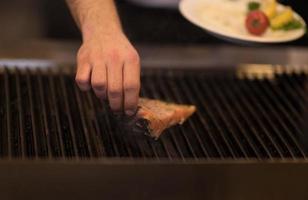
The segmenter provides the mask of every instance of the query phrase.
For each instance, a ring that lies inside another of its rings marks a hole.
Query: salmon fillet
[[[162,134],[164,130],[174,125],[181,124],[188,118],[196,111],[196,107],[192,105],[183,105],[172,103],[165,102],[163,101],[145,98],[140,98],[138,105],[139,108],[137,114],[137,118],[145,119],[148,123],[147,130],[151,137],[158,138]]]

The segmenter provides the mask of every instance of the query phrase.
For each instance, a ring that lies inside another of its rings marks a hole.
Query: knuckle
[[[133,99],[129,99],[131,100],[127,100],[125,103],[125,108],[128,109],[136,109],[137,105],[137,100]]]
[[[75,80],[77,84],[80,89],[85,91],[89,89],[90,89],[90,87],[87,79],[77,78],[75,78]]]
[[[113,50],[110,50],[107,56],[108,56],[111,61],[115,62],[119,61],[121,56],[119,50],[115,49],[111,49]]]
[[[105,93],[100,91],[98,91],[94,89],[94,91],[95,95],[99,98],[105,98]]]
[[[88,84],[88,79],[80,76],[76,76],[75,81],[79,84],[81,85]]]
[[[106,89],[106,82],[104,81],[93,81],[93,79],[91,83],[93,88],[97,90],[102,91]]]
[[[124,89],[126,93],[130,93],[137,92],[138,91],[140,86],[139,85],[139,84],[134,82],[134,83],[129,84],[125,85]]]
[[[112,111],[117,113],[121,111],[121,107],[118,105],[110,104],[111,109]]]
[[[135,101],[126,101],[124,107],[125,110],[131,112],[135,112],[134,113],[137,111],[137,102]],[[132,113],[130,113],[132,114],[134,114]]]
[[[109,101],[111,109],[114,111],[120,111],[122,106],[121,107],[121,103],[120,99],[110,99],[110,98],[109,96]]]
[[[130,51],[128,54],[128,58],[127,58],[131,63],[135,63],[136,64],[140,63],[140,58],[137,52],[138,51],[132,50],[134,51]]]
[[[102,54],[98,53],[92,53],[90,57],[91,60],[94,65],[96,65],[100,64],[103,59],[103,58]]]
[[[88,53],[81,49],[78,51],[77,58],[77,62],[81,63],[87,60],[88,56]]]
[[[121,89],[119,88],[115,88],[111,89],[108,91],[109,95],[110,98],[113,99],[121,97],[122,93]]]

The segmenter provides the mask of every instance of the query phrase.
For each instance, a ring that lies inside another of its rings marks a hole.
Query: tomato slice
[[[267,16],[261,11],[260,10],[257,10],[249,12],[246,18],[246,27],[249,33],[259,36],[263,34],[269,26],[269,20]]]

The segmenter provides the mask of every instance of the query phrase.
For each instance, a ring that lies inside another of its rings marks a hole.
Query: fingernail
[[[126,110],[126,114],[129,116],[131,116],[135,114],[134,110]]]

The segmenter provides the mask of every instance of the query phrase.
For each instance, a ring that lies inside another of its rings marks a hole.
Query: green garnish
[[[297,20],[296,21],[295,19],[291,21],[283,26],[281,29],[286,31],[291,30],[299,29],[303,27],[303,25],[301,21]]]
[[[251,11],[258,10],[260,7],[260,3],[258,2],[252,1],[248,3],[248,10]]]
[[[272,27],[272,30],[282,30],[286,31],[299,29],[304,28],[305,28],[303,24],[300,20],[294,19],[293,20],[282,26],[283,27],[273,29]]]

